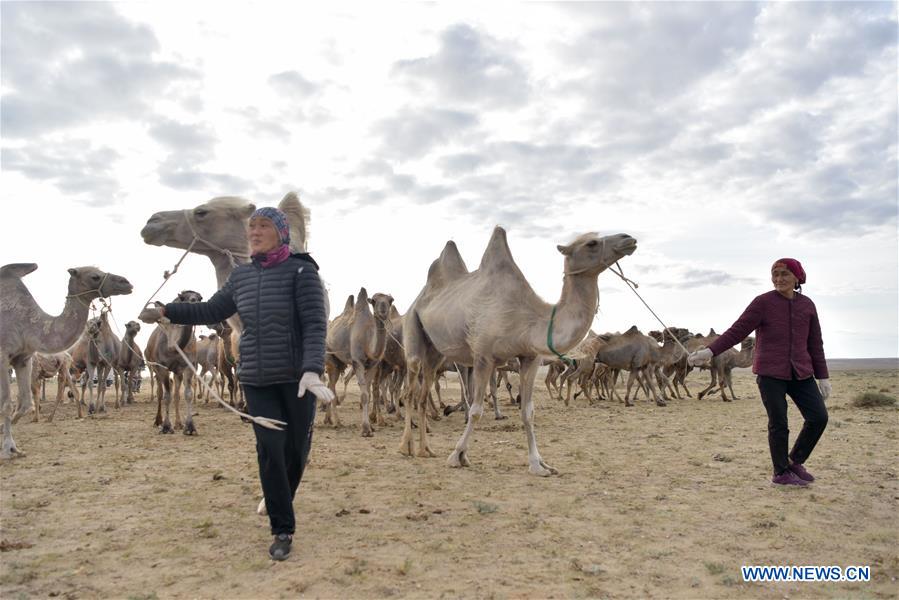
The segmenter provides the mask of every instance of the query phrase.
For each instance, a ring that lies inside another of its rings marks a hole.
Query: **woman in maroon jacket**
[[[756,332],[756,342],[753,369],[768,417],[768,438],[774,473],[773,484],[805,486],[815,478],[803,467],[827,425],[828,416],[824,401],[830,394],[831,390],[818,317],[814,303],[800,292],[807,278],[799,261],[784,257],[773,264],[771,274],[775,290],[756,297],[732,326],[706,348],[692,353],[688,358],[690,364],[702,364]],[[792,448],[788,453],[789,437],[786,395],[791,397],[804,418],[804,425]]]

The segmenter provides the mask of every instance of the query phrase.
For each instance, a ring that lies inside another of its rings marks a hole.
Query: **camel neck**
[[[42,351],[49,353],[60,352],[72,346],[78,339],[84,330],[89,310],[89,301],[85,302],[82,298],[75,296],[68,296],[62,313],[55,317],[48,316],[50,325],[49,330],[49,336],[43,337],[42,342]]]
[[[372,316],[375,326],[375,334],[371,341],[373,346],[370,350],[369,356],[372,358],[377,358],[382,356],[386,347],[387,339],[386,323],[373,315]]]
[[[230,257],[224,254],[218,252],[214,252],[207,255],[215,268],[217,284],[218,288],[221,289],[235,268]],[[248,261],[243,260],[235,255],[234,259],[241,265]]]
[[[597,275],[584,274],[564,275],[562,294],[556,308],[553,325],[553,346],[559,352],[563,353],[572,348],[582,340],[589,330],[597,310],[599,294],[597,283]],[[551,314],[547,314],[546,320],[547,326]],[[545,334],[542,345],[546,345]]]

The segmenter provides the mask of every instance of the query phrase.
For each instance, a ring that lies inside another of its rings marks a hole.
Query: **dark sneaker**
[[[815,477],[806,470],[802,463],[790,463],[789,470],[798,477],[803,480],[807,482],[811,482],[815,481]]]
[[[782,473],[774,476],[771,480],[773,484],[783,486],[793,485],[796,486],[808,486],[807,482],[800,478],[789,469]]]
[[[271,559],[278,561],[282,561],[288,558],[290,554],[292,541],[292,535],[283,533],[274,536],[274,541],[269,550]]]

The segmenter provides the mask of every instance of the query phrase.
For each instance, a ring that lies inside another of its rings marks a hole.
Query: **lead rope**
[[[249,420],[265,428],[276,430],[283,430],[283,426],[287,426],[286,422],[259,416],[252,416],[236,409],[225,402],[218,396],[217,392],[202,379],[190,360],[176,343],[175,348],[185,363],[190,369],[205,388],[214,398],[219,404],[241,417]]]
[[[690,351],[680,342],[670,329],[653,310],[636,290],[638,284],[625,276],[624,277],[623,270],[616,260],[615,264],[618,268],[618,272],[610,265],[608,269],[622,279],[635,294],[651,313],[659,322],[679,346],[689,355]]]

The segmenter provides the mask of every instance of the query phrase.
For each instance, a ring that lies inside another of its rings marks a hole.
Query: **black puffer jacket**
[[[244,324],[240,342],[240,362],[238,373],[242,384],[260,386],[298,381],[304,372],[323,374],[327,323],[323,288],[318,273],[318,266],[308,254],[293,254],[284,263],[264,269],[255,261],[235,268],[225,285],[205,303],[170,303],[165,306],[165,316],[177,324],[216,324],[237,312]]]

